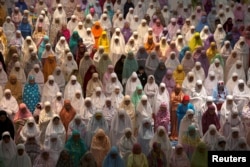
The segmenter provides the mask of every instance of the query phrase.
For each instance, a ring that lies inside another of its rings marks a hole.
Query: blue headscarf
[[[184,46],[179,54],[179,62],[181,62],[185,55],[186,51],[190,51],[190,47],[189,46],[185,46],[185,48]]]
[[[125,164],[123,160],[120,156],[118,152],[118,150],[116,146],[112,146],[112,147],[108,154],[104,160],[103,165],[103,167],[125,167]]]
[[[20,30],[22,35],[24,39],[28,36],[31,36],[32,34],[32,28],[28,21],[27,17],[23,17],[22,21],[19,26],[19,30]]]
[[[199,32],[199,34],[204,27],[205,26],[207,25],[208,27],[207,18],[206,16],[202,16],[200,21],[199,22],[196,27],[196,32]]]
[[[19,8],[19,9],[23,14],[23,11],[28,9],[27,4],[24,2],[20,2],[20,0],[17,2],[16,2],[15,6]]]

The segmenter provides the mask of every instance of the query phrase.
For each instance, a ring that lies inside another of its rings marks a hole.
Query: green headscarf
[[[142,95],[146,94],[144,93],[142,85],[138,85],[136,88],[136,89],[133,94],[131,98],[131,100],[135,107],[136,108],[141,99]],[[139,91],[137,90],[142,90],[142,94],[139,95],[137,92]]]
[[[224,67],[224,61],[221,55],[220,54],[216,54],[211,60],[210,64],[214,63],[214,61],[216,58],[219,59],[220,63],[221,66]]]

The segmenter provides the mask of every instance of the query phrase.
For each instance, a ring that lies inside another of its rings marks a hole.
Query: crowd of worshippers
[[[250,142],[250,61],[249,57],[250,35],[250,0],[236,1],[228,0],[99,0],[0,0],[0,167],[86,167],[207,167],[207,151],[238,151],[249,150]]]

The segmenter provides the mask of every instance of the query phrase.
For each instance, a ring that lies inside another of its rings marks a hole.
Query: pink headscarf
[[[161,21],[158,19],[157,18],[156,23],[154,23],[152,27],[154,35],[155,34],[158,38],[163,30],[163,27],[161,23],[160,24],[158,27],[157,24],[158,23]]]
[[[22,103],[19,105],[19,109],[17,113],[15,114],[13,122],[14,121],[15,122],[21,119],[25,119],[31,117],[32,117],[32,113],[30,111],[27,107],[26,104]],[[21,111],[24,110],[25,110],[25,112]]]
[[[161,108],[162,107],[166,108],[165,109],[165,111],[160,110],[162,109],[159,109],[159,110],[156,115],[155,127],[156,129],[160,126],[161,126],[165,127],[166,131],[168,131],[168,127],[170,120],[170,116],[167,106],[168,106],[167,103],[163,102],[164,103],[161,103],[160,108]]]
[[[237,4],[236,9],[235,7],[234,14],[236,22],[238,20],[239,20],[243,21],[244,17],[244,13],[243,6],[241,4]],[[238,8],[241,8],[239,11]]]

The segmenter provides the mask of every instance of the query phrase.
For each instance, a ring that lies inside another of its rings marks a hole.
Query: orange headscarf
[[[146,49],[147,53],[151,53],[152,49],[153,51],[155,47],[155,43],[153,41],[153,37],[152,36],[148,36],[147,42],[144,44],[144,48]],[[152,43],[150,45],[149,42],[151,39]]]
[[[95,47],[98,47],[98,42],[99,38],[102,34],[103,29],[102,28],[100,22],[96,21],[98,22],[93,23],[95,24],[93,25],[91,30],[93,35],[95,39]]]
[[[59,115],[64,126],[66,130],[67,131],[69,123],[72,121],[76,114],[76,112],[72,106],[70,100],[65,100],[64,103],[64,105]],[[67,108],[68,107],[70,108]]]
[[[49,55],[46,59],[45,57],[44,67],[43,65],[43,71],[45,83],[47,80],[49,75],[52,75],[56,67],[56,59],[54,55]]]

